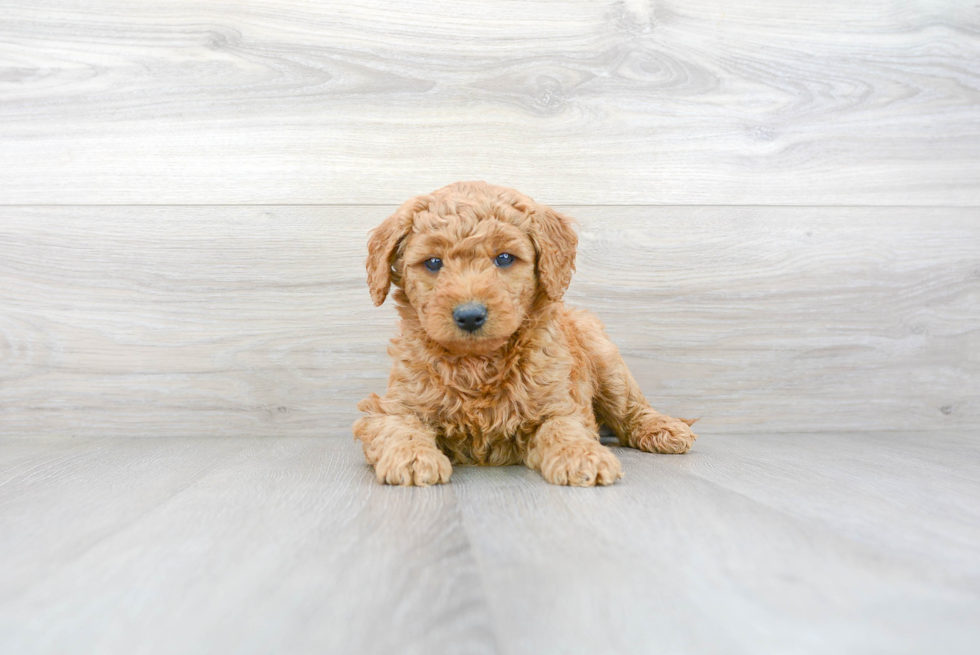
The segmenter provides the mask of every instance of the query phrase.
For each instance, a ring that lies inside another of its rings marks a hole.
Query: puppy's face
[[[535,249],[530,237],[515,225],[492,218],[465,220],[460,217],[439,217],[428,215],[417,217],[412,234],[406,240],[398,266],[402,285],[428,336],[449,350],[475,353],[486,352],[501,347],[522,323],[531,304],[536,290]]]
[[[538,297],[557,302],[567,287],[573,271],[577,239],[571,225],[571,219],[511,189],[478,182],[460,182],[408,201],[371,233],[368,243],[368,283],[375,305],[382,304],[392,283],[403,289],[424,333],[447,349],[463,353],[487,353],[503,346],[520,326]]]

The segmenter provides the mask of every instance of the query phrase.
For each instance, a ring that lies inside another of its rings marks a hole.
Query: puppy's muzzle
[[[477,330],[485,323],[487,316],[487,309],[483,304],[477,303],[466,303],[455,308],[453,312],[453,317],[454,321],[459,328],[471,333]]]

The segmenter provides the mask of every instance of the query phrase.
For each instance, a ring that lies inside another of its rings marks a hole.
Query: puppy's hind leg
[[[614,344],[608,339],[597,320],[594,326],[588,326],[589,338],[583,341],[588,344],[588,351],[598,377],[593,404],[598,420],[608,426],[617,436],[621,444],[648,452],[674,454],[687,452],[697,437],[689,427],[695,421],[670,417],[658,412],[650,406]]]

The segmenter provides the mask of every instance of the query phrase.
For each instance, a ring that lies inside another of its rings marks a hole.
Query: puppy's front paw
[[[407,486],[426,486],[448,482],[452,472],[452,466],[447,456],[435,447],[410,441],[404,443],[388,445],[375,464],[376,479],[380,483]]]
[[[599,485],[611,485],[622,476],[620,462],[610,450],[596,441],[582,439],[558,444],[550,448],[542,457],[540,463],[540,471],[545,480],[553,484],[585,487]]]
[[[670,454],[680,454],[688,451],[697,437],[693,432],[687,420],[674,418],[660,414],[652,410],[647,410],[641,416],[630,436],[630,446],[648,452]]]

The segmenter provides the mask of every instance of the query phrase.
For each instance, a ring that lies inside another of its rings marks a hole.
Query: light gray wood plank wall
[[[385,348],[398,320],[390,306],[374,309],[367,294],[363,264],[366,233],[394,207],[5,207],[0,213],[0,433],[79,436],[349,435],[357,401],[371,391],[383,392],[390,362]],[[809,431],[918,429],[931,432],[976,426],[980,415],[980,214],[972,208],[561,207],[580,221],[579,269],[566,299],[599,314],[654,405],[675,415],[703,417],[699,432]]]
[[[479,0],[447,6],[439,1],[310,2],[303,0],[88,2],[82,5],[62,0],[12,0],[4,3],[0,37],[0,203],[353,203],[393,203],[460,179],[484,179],[516,187],[551,204],[682,204],[977,205],[980,194],[980,9],[960,0],[786,2],[701,0],[579,0],[566,2]]]

